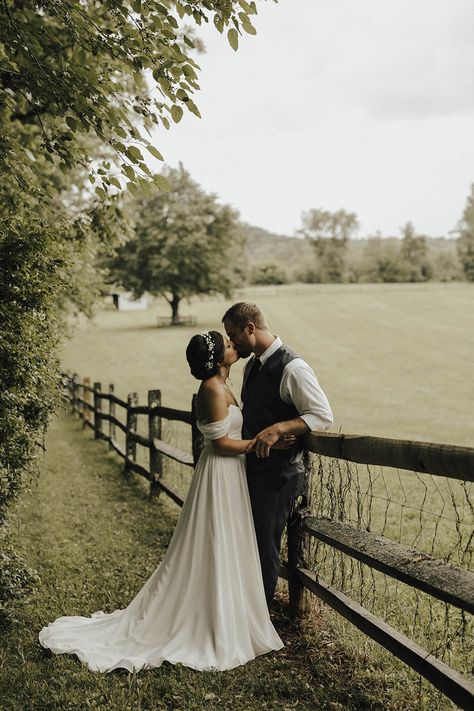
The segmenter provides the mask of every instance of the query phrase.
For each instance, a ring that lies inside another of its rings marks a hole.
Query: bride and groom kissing
[[[93,671],[108,672],[121,667],[130,671],[161,666],[163,662],[179,663],[197,670],[226,670],[244,664],[261,654],[284,647],[269,615],[280,567],[280,551],[282,532],[305,482],[300,437],[310,430],[325,430],[333,424],[330,405],[311,367],[271,332],[263,312],[255,304],[239,302],[228,309],[222,319],[227,338],[215,330],[192,336],[185,353],[192,374],[201,382],[197,398],[197,424],[204,438],[204,447],[195,468],[187,496],[170,543],[162,561],[127,607],[110,613],[96,612],[89,616],[62,616],[39,631],[39,642],[54,653],[73,653]],[[228,373],[237,359],[251,356],[245,366],[240,407],[228,385]]]

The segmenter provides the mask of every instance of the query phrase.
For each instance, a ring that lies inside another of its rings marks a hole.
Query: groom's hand
[[[283,433],[280,430],[279,423],[266,428],[256,435],[255,439],[254,452],[258,458],[265,458],[269,456],[271,448],[280,438]]]

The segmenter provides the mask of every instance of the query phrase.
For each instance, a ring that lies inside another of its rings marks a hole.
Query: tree
[[[110,277],[139,296],[146,291],[164,297],[171,306],[173,324],[179,324],[179,306],[183,298],[220,292],[229,297],[233,283],[244,280],[240,268],[240,256],[242,249],[237,214],[231,207],[219,204],[215,195],[206,193],[191,177],[181,164],[178,169],[166,168],[164,174],[171,187],[170,193],[158,193],[146,198],[136,199],[129,207],[135,226],[135,236],[119,249],[110,266]]]
[[[416,282],[425,281],[431,278],[432,274],[432,268],[429,261],[426,237],[421,235],[416,235],[414,227],[411,222],[407,222],[402,229],[402,239],[400,249],[400,266],[402,274],[401,281]]]
[[[403,281],[403,277],[401,265],[400,254],[399,240],[395,238],[384,238],[378,236],[368,238],[363,248],[362,257],[357,265],[358,281],[373,283],[398,282]]]
[[[249,280],[251,284],[266,285],[280,285],[285,283],[288,281],[286,272],[275,263],[261,263],[253,266],[251,271]]]
[[[463,268],[466,279],[471,282],[474,282],[474,184],[472,184],[470,194],[467,199],[466,205],[462,217],[457,226],[458,237],[457,246],[457,252]]]
[[[256,12],[255,4],[240,0],[195,0],[191,3],[166,0],[4,0],[0,6],[0,310],[2,329],[0,356],[0,612],[34,583],[35,577],[9,546],[7,508],[28,482],[49,416],[60,399],[58,348],[65,329],[65,310],[72,301],[77,309],[89,310],[101,278],[94,265],[97,254],[112,247],[121,217],[120,203],[113,195],[125,188],[137,195],[157,188],[169,189],[164,176],[149,169],[144,158],[145,151],[159,160],[163,157],[149,139],[152,128],[179,122],[185,110],[200,116],[193,98],[198,88],[198,64],[191,54],[199,45],[187,19],[198,25],[211,20],[219,32],[226,30],[229,43],[236,50],[240,32],[256,33],[249,17]],[[70,187],[81,193],[86,180],[88,187],[81,215],[73,208]]]
[[[312,209],[302,214],[302,227],[299,231],[304,237],[312,240],[314,245],[319,265],[319,281],[326,282],[339,282],[344,281],[345,261],[348,241],[358,228],[359,224],[356,215],[342,209],[336,212],[332,212],[320,209]]]

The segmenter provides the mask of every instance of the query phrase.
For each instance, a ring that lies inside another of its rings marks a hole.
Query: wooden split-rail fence
[[[317,573],[305,567],[303,553],[305,536],[311,536],[368,566],[469,614],[474,614],[474,573],[438,559],[395,541],[339,521],[311,516],[305,500],[296,519],[288,529],[288,560],[282,564],[280,576],[288,582],[290,607],[293,617],[298,618],[304,611],[304,592],[309,590],[341,615],[425,678],[462,709],[474,710],[474,685],[471,680],[434,656],[358,603],[320,578]],[[106,440],[111,448],[124,459],[125,472],[135,472],[150,481],[150,496],[163,492],[179,506],[184,505],[183,497],[162,481],[163,457],[168,457],[191,469],[196,463],[203,445],[202,438],[196,424],[196,395],[192,398],[191,409],[187,411],[162,406],[160,390],[148,390],[148,405],[139,405],[136,392],[129,394],[126,401],[116,396],[113,385],[104,393],[99,382],[92,383],[88,377],[80,381],[78,375],[64,374],[64,383],[73,409],[94,432],[95,438]],[[474,448],[366,436],[326,433],[310,433],[305,438],[305,449],[319,455],[361,464],[377,465],[440,476],[464,482],[474,482]],[[192,455],[162,440],[162,419],[186,423],[191,429]],[[137,444],[149,449],[149,468],[137,462]],[[148,437],[137,432],[137,419],[140,414],[148,418]],[[116,438],[117,427],[125,434],[125,448],[119,445]],[[125,425],[116,415],[117,408],[121,408],[126,414]]]

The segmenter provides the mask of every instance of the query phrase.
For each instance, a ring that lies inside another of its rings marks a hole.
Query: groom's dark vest
[[[266,360],[248,387],[244,378],[241,395],[243,406],[243,427],[242,431],[244,439],[251,439],[263,429],[278,422],[299,417],[299,413],[293,404],[288,404],[282,400],[279,393],[282,374],[286,365],[299,356],[287,346],[283,345]],[[293,465],[297,467],[301,457],[300,449],[296,446],[288,450],[271,450],[269,457],[258,459],[254,453],[247,456],[247,472],[264,471],[289,467]],[[249,367],[245,375],[248,375]]]

